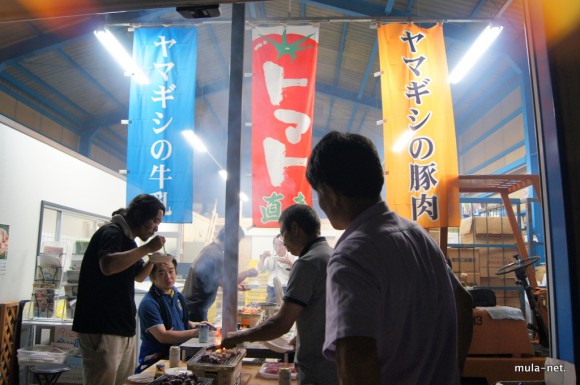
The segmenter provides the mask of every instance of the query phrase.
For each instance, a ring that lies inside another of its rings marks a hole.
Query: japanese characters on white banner
[[[140,28],[135,31],[133,47],[133,55],[137,63],[149,79],[149,84],[138,84],[132,81],[130,94],[127,169],[127,202],[131,201],[138,194],[147,193],[158,197],[166,206],[164,222],[177,223],[191,223],[193,203],[193,150],[182,136],[182,131],[194,129],[195,98],[197,51],[197,28],[162,27],[160,28]]]

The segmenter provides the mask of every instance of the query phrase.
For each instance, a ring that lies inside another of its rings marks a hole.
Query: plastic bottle
[[[279,385],[291,385],[291,369],[288,367],[280,367],[278,373],[278,381]]]
[[[163,363],[157,363],[156,366],[156,370],[154,375],[154,379],[156,379],[164,375],[165,373],[165,364]]]
[[[199,327],[199,332],[198,336],[200,344],[201,343],[206,343],[208,340],[209,332],[209,328],[207,324],[201,324]]]
[[[170,350],[169,351],[169,366],[170,368],[177,367],[179,366],[180,356],[180,350],[179,346],[171,346]]]

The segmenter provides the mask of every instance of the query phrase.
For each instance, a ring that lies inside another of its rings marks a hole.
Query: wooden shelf
[[[538,175],[524,174],[526,175],[459,175],[459,191],[466,193],[480,193],[485,192],[502,194],[503,193],[509,194],[530,186],[533,186],[536,194],[541,199],[540,181]]]

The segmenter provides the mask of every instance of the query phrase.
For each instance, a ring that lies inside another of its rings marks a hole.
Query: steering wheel
[[[503,275],[512,272],[516,271],[518,269],[525,268],[535,263],[540,260],[540,256],[534,256],[524,260],[520,259],[516,261],[502,267],[496,271],[496,275]]]

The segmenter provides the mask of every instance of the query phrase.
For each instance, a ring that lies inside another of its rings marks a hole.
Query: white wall
[[[30,298],[34,275],[41,200],[100,215],[109,216],[114,210],[125,206],[125,197],[126,185],[123,177],[64,147],[44,138],[20,125],[0,116],[0,223],[10,225],[10,236],[6,273],[0,276],[0,302],[17,301]]]

